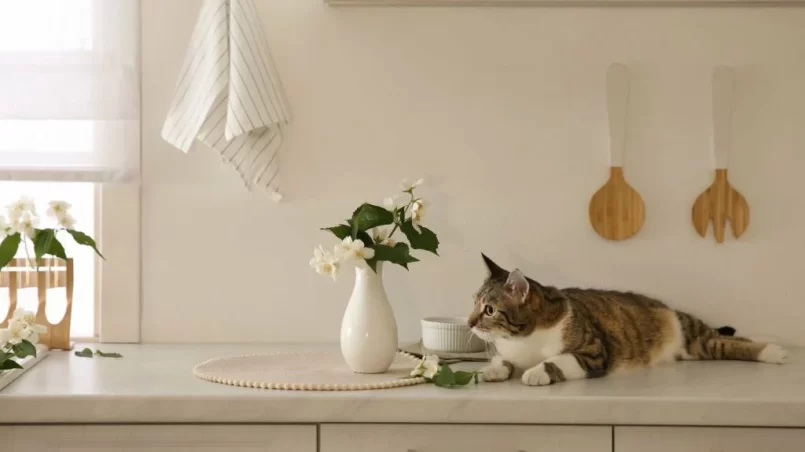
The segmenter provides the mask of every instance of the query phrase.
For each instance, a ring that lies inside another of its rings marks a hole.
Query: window
[[[75,260],[75,282],[71,336],[83,338],[97,336],[102,318],[98,305],[102,285],[131,288],[139,283],[113,278],[137,278],[138,272],[130,270],[139,266],[138,229],[116,225],[138,222],[139,137],[139,0],[0,0],[0,209],[23,195],[33,197],[43,222],[47,224],[44,214],[49,200],[64,200],[71,203],[78,229],[98,239],[101,250],[126,248],[125,264],[107,264],[95,258],[91,249],[75,245],[69,236],[63,239],[67,254]],[[36,289],[24,289],[19,301],[22,306],[36,310]],[[60,320],[65,302],[48,294],[55,306],[46,313],[49,319]],[[119,202],[134,207],[109,209],[116,218],[105,221],[103,203]],[[133,260],[127,247],[132,243],[137,244],[137,259]],[[0,312],[5,313],[7,298],[0,295]],[[104,305],[106,313],[115,313],[115,305]],[[22,247],[17,257],[26,257]]]

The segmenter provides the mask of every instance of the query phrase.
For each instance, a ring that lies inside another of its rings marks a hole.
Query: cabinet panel
[[[320,439],[320,452],[611,452],[611,427],[605,426],[574,427],[570,426],[517,426],[495,425],[446,425],[354,424],[346,425],[329,424],[321,426]]]
[[[178,425],[65,425],[61,426],[14,426],[0,427],[0,445],[8,445],[0,449],[4,452],[80,452],[84,451],[123,452],[188,452],[192,451],[213,452],[316,452],[316,426]]]
[[[805,450],[805,429],[744,428],[698,427],[615,427],[615,452],[760,452],[801,452]]]

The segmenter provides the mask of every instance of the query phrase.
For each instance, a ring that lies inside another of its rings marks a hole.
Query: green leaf
[[[456,380],[455,375],[448,365],[442,365],[438,373],[434,377],[432,381],[436,386],[443,387],[450,387],[456,384]]]
[[[75,351],[74,354],[79,357],[92,358],[94,355],[92,350],[88,348],[84,348],[83,350],[79,351]]]
[[[401,242],[392,247],[385,245],[374,245],[375,254],[373,258],[367,261],[371,268],[376,271],[376,263],[379,261],[386,261],[403,266],[404,268],[408,269],[408,264],[419,261],[418,259],[410,255],[410,249],[407,244]]]
[[[11,359],[8,359],[4,361],[0,361],[0,370],[22,369],[23,368],[20,364],[15,361]]]
[[[13,259],[17,252],[20,244],[21,237],[19,233],[18,233],[7,236],[0,244],[0,268],[4,267]]]
[[[92,247],[95,252],[103,259],[105,260],[105,258],[100,252],[97,247],[96,242],[89,236],[79,231],[67,229],[67,231],[73,238],[78,244]]]
[[[338,238],[342,240],[351,235],[352,229],[349,225],[337,225],[332,227],[326,228],[321,229],[323,230],[327,230],[331,232]]]
[[[417,232],[409,219],[402,224],[400,228],[408,239],[412,248],[425,250],[438,255],[439,240],[434,232],[420,225],[421,232]]]
[[[468,385],[472,381],[476,374],[476,372],[456,371],[455,374],[455,384],[462,386]]]
[[[54,229],[43,229],[41,230],[37,230],[34,240],[33,239],[35,256],[38,259],[45,255],[50,244],[54,238]]]
[[[392,224],[394,221],[394,214],[386,209],[380,206],[364,203],[353,212],[353,215],[349,223],[352,227],[352,236],[356,238],[358,231],[366,231],[375,227]]]
[[[56,237],[56,231],[53,229],[42,229],[37,232],[34,241],[34,249],[37,260],[45,255],[52,255],[66,260],[67,258],[64,248]]]
[[[96,350],[94,355],[100,356],[104,358],[120,358],[124,357],[121,354],[117,353],[105,353],[100,350]]]
[[[25,358],[31,356],[36,357],[36,349],[35,345],[30,342],[26,340],[22,340],[20,343],[12,345],[12,349],[15,354],[18,358]]]

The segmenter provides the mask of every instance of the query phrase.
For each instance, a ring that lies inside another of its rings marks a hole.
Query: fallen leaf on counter
[[[92,350],[88,348],[84,348],[83,350],[79,351],[75,351],[75,355],[79,357],[93,358],[93,354]]]
[[[90,348],[85,348],[80,351],[75,351],[75,355],[80,357],[91,358],[95,356],[99,356],[103,358],[120,358],[124,357],[121,354],[112,352],[113,353],[107,353],[97,349],[94,353]]]

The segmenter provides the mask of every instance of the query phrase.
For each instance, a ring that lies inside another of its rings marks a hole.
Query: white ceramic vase
[[[369,374],[386,372],[394,359],[398,345],[397,327],[393,311],[388,301],[382,280],[383,262],[377,262],[377,273],[364,264],[356,267],[356,278],[354,288],[342,320],[340,345],[343,357],[352,372]]]

